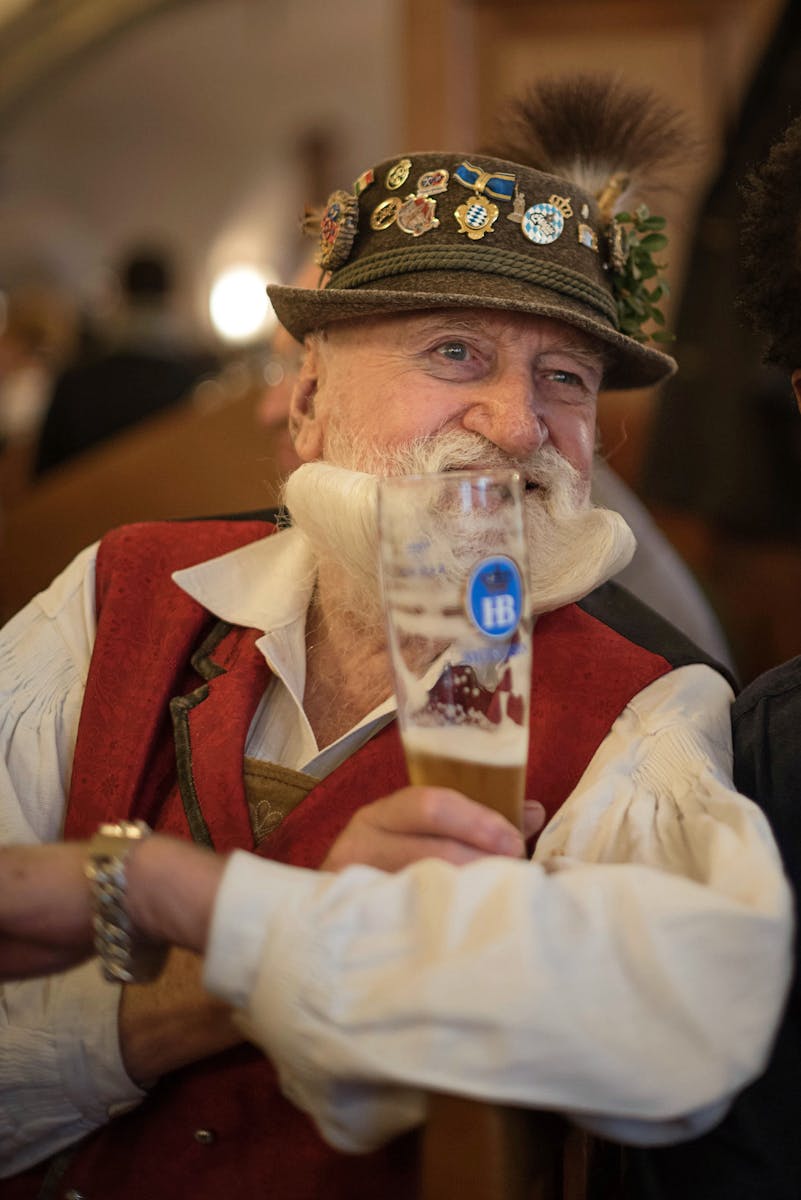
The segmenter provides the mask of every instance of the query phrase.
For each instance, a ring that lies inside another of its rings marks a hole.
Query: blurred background
[[[471,148],[490,134],[494,111],[505,96],[541,76],[576,70],[610,70],[652,87],[688,112],[699,144],[661,205],[669,219],[670,322],[679,333],[674,352],[690,366],[683,390],[604,396],[601,421],[605,455],[617,474],[646,504],[695,573],[727,633],[742,679],[801,649],[797,604],[801,599],[801,427],[786,380],[762,376],[758,350],[739,329],[733,303],[737,276],[736,179],[801,107],[800,18],[781,0],[348,0],[0,0],[0,616],[10,616],[84,545],[121,521],[256,509],[275,502],[280,475],[290,462],[282,422],[282,388],[296,352],[289,338],[276,339],[263,284],[291,280],[309,256],[298,226],[302,211],[394,151]],[[756,439],[761,437],[759,470],[751,469]],[[768,479],[776,499],[763,503]]]

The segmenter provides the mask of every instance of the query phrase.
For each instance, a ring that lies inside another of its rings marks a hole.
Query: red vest
[[[79,727],[66,825],[67,837],[85,837],[102,821],[135,814],[159,829],[203,841],[220,851],[253,845],[243,781],[244,744],[252,716],[270,676],[255,643],[258,632],[223,626],[171,581],[171,572],[223,553],[271,532],[273,527],[258,521],[201,521],[124,527],[103,539],[97,569],[98,630]],[[242,1046],[165,1077],[136,1111],[112,1121],[77,1148],[54,1195],[75,1189],[89,1200],[134,1200],[189,1196],[196,1200],[219,1200],[220,1195],[298,1200],[400,1199],[415,1196],[415,1137],[411,1134],[368,1156],[342,1156],[323,1143],[309,1120],[280,1095],[271,1063],[257,1050]],[[534,638],[531,733],[526,795],[541,800],[550,817],[571,791],[609,729],[630,698],[672,667],[666,657],[645,649],[573,604],[539,619]],[[333,840],[358,808],[407,782],[402,751],[395,724],[387,726],[317,786],[257,849],[263,856],[298,865],[318,867]],[[42,1168],[2,1184],[3,1197],[35,1197]],[[197,1130],[211,1131],[211,1138],[195,1138]]]

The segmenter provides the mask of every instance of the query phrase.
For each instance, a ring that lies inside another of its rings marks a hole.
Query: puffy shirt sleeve
[[[289,868],[237,853],[226,868],[209,941],[205,979],[210,988],[240,1007],[245,1028],[276,1062],[287,1096],[311,1114],[327,1139],[344,1150],[368,1150],[423,1119],[426,1090],[447,1091],[561,1111],[605,1135],[647,1144],[694,1135],[720,1117],[731,1097],[764,1066],[790,978],[791,902],[775,843],[760,809],[734,791],[730,779],[729,686],[705,665],[674,671],[640,693],[622,713],[572,794],[542,834],[532,863],[490,858],[460,869],[429,859],[393,876],[359,866],[335,876]]]

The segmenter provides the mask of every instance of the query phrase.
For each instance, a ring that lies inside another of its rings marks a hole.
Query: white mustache
[[[529,593],[533,613],[548,611],[580,598],[628,564],[636,548],[635,538],[621,516],[613,511],[591,507],[584,495],[580,475],[556,452],[547,447],[525,463],[516,462],[480,437],[459,430],[381,454],[382,474],[423,474],[445,470],[499,467],[516,469],[540,489],[526,494],[527,535],[530,565]],[[333,558],[344,566],[362,593],[378,596],[377,474],[355,471],[323,462],[302,465],[288,478],[283,496],[296,526],[302,531],[319,557]]]
[[[417,439],[401,446],[378,448],[345,435],[335,428],[329,434],[326,445],[326,461],[355,470],[365,471],[380,476],[409,475],[439,473],[463,469],[509,469],[517,471],[525,482],[550,492],[558,482],[563,492],[571,496],[574,507],[582,492],[587,490],[578,472],[553,447],[547,446],[526,458],[515,458],[479,434],[460,429],[452,430]]]

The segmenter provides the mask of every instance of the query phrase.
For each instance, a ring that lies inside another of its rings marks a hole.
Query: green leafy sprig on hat
[[[614,216],[615,227],[609,231],[612,238],[611,263],[612,285],[616,301],[621,332],[641,342],[650,340],[661,343],[674,341],[674,336],[665,329],[665,317],[659,306],[660,302],[670,294],[667,282],[659,277],[666,265],[654,262],[653,255],[667,247],[669,238],[662,232],[667,222],[663,216],[651,215],[646,205],[640,205],[634,213],[620,212]],[[643,326],[651,322],[660,327],[649,334],[643,333]]]

